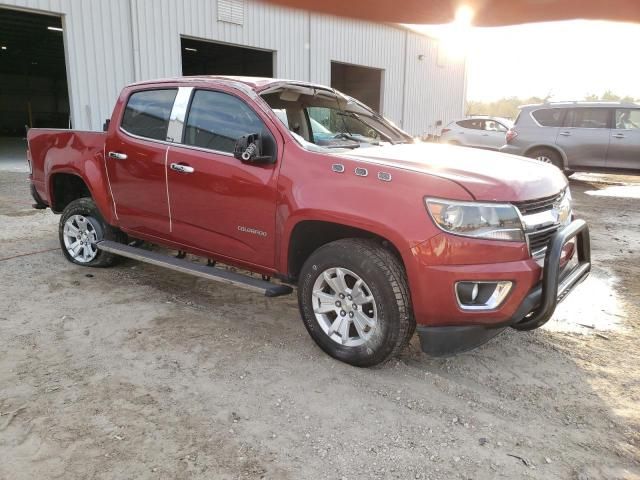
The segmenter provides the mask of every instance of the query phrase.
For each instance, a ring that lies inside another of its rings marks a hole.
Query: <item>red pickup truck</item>
[[[583,221],[574,219],[567,180],[556,167],[520,157],[444,145],[416,143],[412,137],[358,101],[331,88],[303,82],[239,77],[192,77],[138,83],[124,88],[103,133],[31,129],[28,135],[31,186],[36,208],[50,208],[61,215],[59,234],[63,254],[74,264],[95,267],[111,266],[121,255],[274,296],[297,292],[301,316],[310,335],[326,353],[357,366],[372,366],[400,352],[417,329],[423,350],[433,355],[449,355],[476,347],[508,327],[523,330],[538,328],[550,318],[557,304],[590,272],[589,230]],[[149,247],[149,243],[180,251],[177,257]],[[209,260],[208,265],[183,259],[187,253]],[[215,266],[215,261],[241,268],[245,273]]]

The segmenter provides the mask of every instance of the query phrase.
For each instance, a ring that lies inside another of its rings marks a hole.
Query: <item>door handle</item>
[[[177,172],[189,174],[194,173],[195,169],[193,167],[186,165],[175,163],[171,163],[170,168],[175,171]]]
[[[560,132],[559,135],[566,136],[571,136],[571,132],[566,132],[566,131],[564,132]]]
[[[109,157],[113,159],[120,160],[125,160],[129,157],[126,154],[117,152],[110,151],[108,154]]]
[[[612,135],[615,138],[625,138],[625,135],[621,133],[616,134]]]

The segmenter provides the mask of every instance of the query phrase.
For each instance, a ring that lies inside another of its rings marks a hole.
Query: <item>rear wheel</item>
[[[362,239],[342,239],[320,247],[305,263],[302,269],[298,291],[299,306],[305,326],[313,339],[328,355],[353,365],[363,367],[376,365],[399,353],[407,344],[415,329],[415,321],[413,317],[406,278],[402,264],[394,255],[374,241]]]
[[[564,170],[564,167],[562,159],[559,153],[551,149],[547,148],[537,148],[527,153],[527,157],[535,159],[541,162],[546,163],[552,164],[561,170]]]
[[[59,238],[62,251],[66,258],[73,263],[84,266],[97,267],[107,267],[113,265],[120,257],[97,249],[97,243],[104,239],[122,242],[126,241],[126,235],[117,229],[107,224],[102,217],[92,198],[81,198],[73,201],[65,208],[61,216],[59,226]]]

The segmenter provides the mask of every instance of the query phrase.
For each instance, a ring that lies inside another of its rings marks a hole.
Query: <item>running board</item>
[[[218,268],[195,263],[158,253],[107,240],[97,242],[97,247],[103,251],[184,273],[210,280],[232,285],[263,294],[268,297],[276,297],[290,294],[294,290],[288,285],[278,285],[264,280]]]

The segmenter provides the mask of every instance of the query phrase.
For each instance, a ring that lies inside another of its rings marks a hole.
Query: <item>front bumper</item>
[[[527,294],[510,319],[501,323],[476,325],[434,326],[419,325],[417,329],[423,351],[433,356],[448,356],[478,347],[500,333],[507,327],[525,331],[535,329],[543,325],[550,319],[559,303],[580,283],[588,276],[591,268],[590,238],[587,224],[582,220],[575,220],[570,224],[556,233],[551,239],[545,256],[542,280]],[[562,271],[560,264],[564,244],[576,238],[578,264],[567,271]]]

